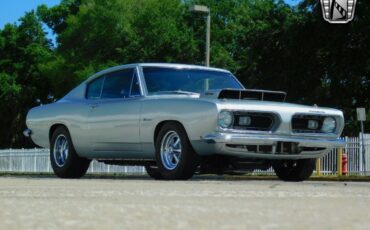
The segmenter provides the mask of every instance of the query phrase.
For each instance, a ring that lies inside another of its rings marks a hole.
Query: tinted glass
[[[100,96],[104,79],[104,77],[101,77],[97,79],[88,84],[86,96],[89,99],[96,99],[100,98]]]
[[[137,74],[135,72],[134,77],[132,82],[131,91],[131,96],[140,96],[141,94],[140,89],[140,85]]]
[[[242,89],[242,87],[234,78],[230,73],[225,72],[208,70],[190,69],[181,69],[158,67],[144,67],[143,69],[146,83],[149,94],[154,94],[165,91],[186,91],[200,93],[208,90],[223,89],[227,88],[236,89]]]
[[[127,69],[125,70],[119,71],[108,74],[105,78],[102,94],[101,98],[126,98],[130,96],[130,88],[133,76],[134,69]]]

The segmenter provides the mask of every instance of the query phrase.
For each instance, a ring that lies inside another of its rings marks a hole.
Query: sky
[[[297,5],[298,3],[302,1],[303,0],[283,0],[288,4],[289,4],[293,6]]]
[[[18,19],[23,16],[25,12],[33,10],[35,10],[39,5],[44,4],[50,7],[56,5],[60,3],[60,0],[1,0],[0,7],[0,29],[2,29],[6,23],[17,23]],[[51,40],[54,45],[56,44],[56,40],[55,36],[51,30],[46,26],[44,26],[45,32],[47,33],[47,37]]]
[[[53,6],[59,4],[61,0],[1,0],[0,7],[0,28],[3,28],[6,23],[13,23],[17,22],[18,19],[23,16],[26,11],[29,11],[33,9],[36,9],[38,5],[45,4],[49,6]]]

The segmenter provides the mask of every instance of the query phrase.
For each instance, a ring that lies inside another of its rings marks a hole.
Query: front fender
[[[155,148],[154,148],[155,130],[159,123],[166,121],[176,121],[182,124],[186,131],[189,139],[192,144],[198,142],[205,134],[216,131],[217,125],[217,116],[218,112],[216,104],[208,101],[202,101],[198,99],[148,99],[143,101],[140,120],[140,139],[143,146],[143,150],[146,152],[152,152],[154,157]]]

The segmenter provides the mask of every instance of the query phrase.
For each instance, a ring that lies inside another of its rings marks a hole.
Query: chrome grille
[[[234,112],[234,119],[232,127],[232,129],[240,130],[261,131],[269,131],[273,130],[276,126],[278,120],[276,115],[272,113],[252,112],[242,112],[236,111],[238,112]],[[246,123],[241,121],[243,120],[247,120],[245,119],[248,118],[249,124],[244,124]]]
[[[322,147],[298,147],[298,143],[288,142],[278,142],[276,146],[270,145],[245,145],[231,144],[227,144],[225,145],[229,148],[237,149],[242,151],[258,153],[263,154],[300,154],[303,152],[313,152],[322,151],[326,149]]]
[[[298,115],[294,115],[291,122],[293,132],[298,133],[323,133],[321,130],[324,120],[326,117],[327,116],[317,115],[310,115],[296,114]],[[313,128],[312,126],[310,129],[309,125],[309,122],[317,122],[317,127]]]

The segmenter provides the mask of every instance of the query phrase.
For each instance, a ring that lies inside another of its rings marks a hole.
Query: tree
[[[310,36],[313,41],[316,41],[312,49],[315,53],[316,61],[320,66],[320,68],[312,68],[316,75],[320,77],[321,83],[317,100],[322,104],[329,106],[334,106],[344,110],[347,122],[345,130],[345,134],[350,135],[357,135],[359,130],[355,114],[356,107],[368,107],[370,102],[370,31],[368,27],[370,20],[370,16],[368,13],[370,9],[370,2],[366,1],[358,1],[355,14],[354,20],[348,24],[337,26],[327,23],[322,20],[321,7],[317,1],[307,0],[300,5],[300,9],[306,14],[305,24],[311,33]],[[367,123],[366,129],[370,129],[370,123]]]
[[[166,0],[161,1],[145,0],[140,4],[134,0],[86,0],[84,1],[62,1],[60,6],[49,8],[45,6],[39,7],[39,15],[58,35],[58,46],[56,50],[59,59],[48,64],[52,78],[66,87],[52,87],[64,90],[54,93],[58,97],[62,96],[70,88],[83,80],[96,71],[115,65],[136,62],[169,62],[192,63],[197,59],[196,41],[184,17],[188,14],[187,9],[180,1]],[[73,8],[79,4],[78,10]]]
[[[0,125],[0,147],[14,147],[28,145],[21,132],[25,127],[25,116],[29,108],[38,104],[38,101],[44,103],[48,101],[47,97],[50,93],[47,81],[40,68],[41,64],[51,59],[53,55],[50,42],[46,38],[40,21],[33,11],[28,13],[20,19],[20,25],[8,24],[0,31],[0,58],[0,106],[1,110]]]

